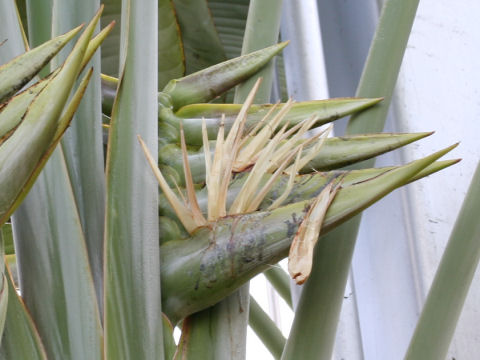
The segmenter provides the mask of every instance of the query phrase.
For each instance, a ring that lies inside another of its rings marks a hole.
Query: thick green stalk
[[[263,310],[253,297],[250,298],[249,324],[254,331],[274,357],[276,359],[280,359],[286,342],[285,338],[274,322],[270,318]]]
[[[445,358],[467,295],[472,280],[480,259],[480,223],[478,219],[478,213],[480,209],[480,165],[478,165],[462,207],[443,255],[409,346],[405,359],[410,360],[420,359],[425,360],[433,360]]]
[[[332,325],[332,316],[338,320],[338,315],[329,315],[340,313],[343,301],[334,301],[330,299],[343,299],[345,288],[344,280],[348,277],[349,267],[343,266],[345,262],[351,263],[355,239],[346,235],[353,219],[319,239],[314,251],[313,266],[311,276],[304,286],[300,298],[291,331],[294,342],[289,338],[283,354],[282,359],[296,359],[300,350],[305,359],[330,359],[336,333],[336,324]],[[317,308],[317,312],[303,310]],[[311,342],[320,343],[324,346],[318,346]],[[343,238],[351,241],[336,241]],[[309,297],[303,295],[309,293]],[[296,335],[302,333],[303,335]]]
[[[214,306],[193,314],[184,319],[182,326],[182,335],[174,360],[213,360],[234,359],[243,356],[244,350],[239,346],[242,343],[235,339],[237,327],[237,322],[233,321],[226,321],[221,318],[223,315],[238,311],[237,306],[246,302],[246,299],[238,298],[237,302],[229,301],[230,302],[223,301]],[[241,297],[243,294],[236,292]]]
[[[329,297],[324,297],[322,302],[304,306],[299,306],[294,320],[293,329],[290,336],[282,359],[296,359],[296,354],[301,353],[305,359],[331,359],[339,316],[351,260],[360,221],[360,215],[346,225],[323,238],[317,245],[317,257],[325,257],[332,260],[329,267],[320,269],[323,273],[312,272],[312,277],[303,291],[301,296],[300,303],[310,303],[320,291],[324,294],[333,294]],[[374,37],[356,95],[362,97],[383,96],[386,100],[367,111],[352,116],[347,128],[347,135],[382,131],[405,49],[414,19],[419,0],[387,0],[384,4],[377,29]],[[305,333],[322,335],[315,337],[317,341],[304,342]],[[339,249],[343,249],[345,255],[339,258],[334,255],[339,253]],[[320,312],[314,310],[320,306],[331,311]],[[369,168],[375,160],[369,160],[363,165]],[[327,277],[336,281],[322,282]],[[320,251],[322,244],[325,248]]]
[[[335,229],[327,235],[319,239],[314,251],[313,266],[311,276],[304,286],[297,308],[291,333],[295,342],[289,339],[285,348],[282,359],[296,359],[300,350],[305,359],[330,359],[336,333],[336,325],[332,331],[332,314],[339,314],[343,301],[334,301],[330,299],[343,299],[345,288],[344,279],[348,278],[349,267],[343,266],[346,261],[350,262],[352,258],[355,239],[344,234],[352,220]],[[338,242],[341,237],[351,241]],[[302,310],[316,308],[317,312]],[[324,346],[318,346],[311,342],[320,343]],[[331,269],[338,270],[334,273]],[[303,295],[309,293],[309,297]],[[296,335],[302,333],[303,335]]]
[[[87,248],[98,301],[102,311],[103,303],[103,241],[105,190],[103,144],[101,122],[100,52],[96,52],[90,63],[93,68],[93,76],[73,119],[70,127],[61,142],[67,165],[69,175],[86,241]],[[100,6],[100,0],[84,0],[80,2],[73,0],[64,0],[60,1],[54,1],[52,26],[54,35],[64,32],[69,29],[90,19]],[[63,53],[69,48],[68,45]]]
[[[157,90],[157,72],[157,0],[125,0],[122,7],[121,74],[115,103],[113,108],[107,155],[106,176],[107,191],[105,237],[105,304],[104,309],[105,359],[130,359],[155,360],[164,358],[161,315],[158,216],[158,187],[136,137],[141,136],[152,154],[157,154],[158,133],[157,124],[158,113]]]
[[[167,242],[161,246],[162,276],[163,310],[172,322],[176,323],[187,315],[212,305],[226,296],[257,274],[267,268],[269,264],[275,264],[286,255],[290,241],[305,213],[305,203],[296,203],[273,211],[259,212],[240,216],[224,218],[216,222],[213,228],[201,228],[194,233],[190,239]],[[235,293],[228,298],[234,299]],[[222,306],[218,303],[214,308]],[[241,312],[247,312],[244,307]],[[185,276],[190,273],[195,275]]]

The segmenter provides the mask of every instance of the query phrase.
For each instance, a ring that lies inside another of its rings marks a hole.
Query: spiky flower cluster
[[[279,109],[278,103],[272,107],[260,122],[250,130],[245,129],[247,114],[260,84],[260,78],[251,90],[225,139],[224,116],[219,128],[212,159],[205,121],[202,125],[203,146],[205,158],[206,176],[206,184],[208,195],[208,209],[206,218],[199,207],[189,164],[183,128],[180,123],[180,134],[186,189],[186,197],[177,185],[177,194],[171,189],[143,141],[138,137],[143,150],[167,199],[186,230],[191,234],[197,229],[228,215],[236,215],[256,211],[280,175],[285,174],[290,178],[283,193],[270,205],[269,211],[279,207],[289,195],[293,187],[295,177],[301,168],[317,155],[330,131],[331,127],[309,138],[305,137],[306,133],[315,123],[317,119],[313,117],[308,118],[289,129],[289,122],[282,121],[294,102],[290,100]],[[289,270],[292,277],[299,283],[303,283],[310,273],[314,246],[318,238],[325,213],[340,186],[330,184],[313,200],[308,213],[301,225],[293,241],[289,257]],[[235,199],[227,211],[227,196],[233,174],[247,171],[248,175]],[[266,182],[261,186],[266,174],[271,174]]]

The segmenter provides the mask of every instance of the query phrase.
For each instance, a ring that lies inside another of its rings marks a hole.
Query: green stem
[[[312,272],[302,291],[288,341],[281,359],[298,359],[298,354],[302,354],[302,359],[319,359],[326,360],[331,358],[336,332],[336,326],[342,305],[346,282],[350,267],[343,264],[350,264],[353,253],[355,238],[347,236],[348,234],[350,221],[319,239],[314,251],[313,265]]]
[[[214,304],[228,295],[254,276],[267,268],[269,264],[274,264],[286,256],[291,241],[305,213],[307,202],[294,204],[272,211],[260,212],[221,219],[213,224],[213,228],[200,228],[188,240],[171,241],[161,245],[161,260],[163,311],[174,324],[181,319],[190,314]]]
[[[265,276],[275,289],[280,296],[284,299],[287,304],[291,309],[293,308],[290,287],[290,281],[288,276],[285,271],[280,268],[278,264],[265,271],[264,274]]]
[[[352,116],[346,130],[347,134],[353,134],[378,132],[383,130],[386,118],[403,57],[414,20],[419,0],[386,0],[383,6],[378,25],[356,93],[357,97],[384,97],[384,101],[367,111]]]
[[[265,312],[253,297],[250,297],[250,301],[249,324],[263,343],[271,353],[275,359],[280,359],[286,342],[286,339],[276,325]]]

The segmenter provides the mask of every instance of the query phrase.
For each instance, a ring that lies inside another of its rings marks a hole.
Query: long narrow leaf
[[[53,0],[25,0],[26,5],[28,26],[28,37],[30,46],[33,47],[37,46],[47,41],[52,37],[51,33],[52,15]]]
[[[99,312],[83,234],[61,149],[56,149],[29,194],[13,216],[14,238],[20,277],[20,285],[22,296],[37,326],[49,359],[101,359],[103,340]],[[76,312],[71,312],[72,307]]]
[[[119,56],[121,25],[121,14],[122,0],[106,0],[101,2],[106,6],[101,21],[101,26],[103,27],[115,20],[116,25],[111,34],[105,41],[102,46],[101,57],[101,65],[102,73],[112,76],[118,77],[119,69]]]
[[[12,211],[18,206],[28,193],[44,166],[55,149],[68,126],[81,100],[87,86],[92,73],[90,70],[84,77],[80,83],[78,88],[67,105],[66,105],[63,113],[60,119],[59,119],[57,127],[52,140],[46,149],[42,157],[33,170],[28,180],[21,190],[16,199],[15,202],[10,211]]]
[[[161,89],[173,78],[177,78],[183,76],[185,72],[185,66],[184,51],[179,26],[177,22],[176,14],[171,0],[158,0],[158,84],[158,88]],[[198,16],[195,21],[198,22]]]
[[[225,50],[226,55],[228,59],[240,56],[248,13],[249,5],[250,0],[209,0],[208,2],[211,13],[221,41]]]
[[[157,9],[158,19],[158,43],[156,47],[159,59],[158,64],[158,86],[161,90],[172,78],[178,78],[184,75],[185,70],[183,46],[174,8],[171,0],[159,0]],[[127,5],[120,0],[107,0],[102,2],[105,4],[105,14],[102,20],[102,26],[106,26],[110,22],[115,21],[117,26],[102,47],[102,72],[110,76],[118,77],[120,63],[118,54],[122,45],[120,40],[121,36],[120,26],[122,21],[126,21],[121,17],[122,7]],[[152,49],[147,53],[151,54]]]
[[[0,27],[1,31],[0,40],[0,64],[4,64],[19,56],[24,53],[27,49],[23,41],[22,30],[16,15],[16,5],[15,1],[2,1],[0,4]]]
[[[250,0],[249,9],[242,47],[242,54],[246,54],[276,43],[278,41],[282,8],[282,0]],[[271,62],[267,67],[260,72],[257,77],[263,77],[263,84],[256,96],[256,102],[269,102],[272,89],[273,77],[273,65]],[[242,83],[237,89],[235,94],[234,103],[242,102],[249,92],[256,80],[252,78]]]
[[[160,292],[159,249],[158,244],[157,185],[137,140],[137,134],[142,137],[152,154],[157,154],[157,76],[152,76],[157,70],[157,1],[140,0],[124,2],[121,47],[121,75],[110,128],[106,170],[107,198],[105,240],[105,357],[109,359],[163,359],[163,346]]]
[[[443,255],[409,346],[405,359],[409,360],[420,359],[428,360],[445,359],[448,350],[472,280],[480,259],[480,224],[477,217],[480,201],[480,164],[477,168],[446,248]]]
[[[20,277],[20,285],[23,298],[37,326],[49,358],[54,359],[79,359],[84,358],[101,359],[103,338],[97,301],[94,290],[84,237],[61,149],[56,150],[29,195],[13,216],[14,237]],[[36,101],[56,102],[63,97],[65,102],[69,90],[82,63],[84,54],[100,14],[100,12],[83,34],[63,68],[51,83],[59,81],[52,89],[47,100],[41,98],[51,84],[40,94]],[[51,147],[62,133],[61,126],[65,128],[71,115],[62,118],[58,112],[59,124],[53,128],[47,152],[51,151]],[[33,114],[33,103],[27,115]],[[55,91],[65,92],[61,97]],[[73,313],[68,310],[72,308],[77,310]],[[72,102],[78,97],[74,95]],[[22,121],[22,127],[27,120]]]
[[[103,239],[105,192],[104,173],[103,136],[101,125],[100,53],[96,52],[90,62],[93,67],[92,77],[69,128],[61,142],[67,165],[69,175],[87,245],[88,252],[98,300],[102,305],[103,277]],[[100,5],[100,0],[84,0],[80,2],[73,0],[63,0],[59,2],[55,2],[52,27],[54,32],[62,32],[76,24],[84,22],[91,18]],[[100,44],[90,41],[89,48]],[[70,10],[75,6],[75,11]]]
[[[4,107],[0,108],[0,137],[3,142],[19,124],[22,120],[29,106],[35,98],[45,87],[51,79],[47,79],[34,85],[12,98]]]
[[[226,60],[225,53],[216,29],[206,0],[174,0],[175,8],[182,36],[185,54],[186,73],[190,74],[221,62]]]

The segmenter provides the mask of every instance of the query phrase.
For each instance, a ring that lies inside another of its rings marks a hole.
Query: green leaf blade
[[[85,245],[85,241],[61,149],[56,149],[29,195],[17,210],[12,219],[22,295],[41,335],[49,359],[81,359],[85,357],[92,359],[101,359],[103,338],[97,300],[95,294]],[[72,85],[76,79],[88,44],[100,14],[98,13],[81,37],[62,69],[47,87],[37,98],[39,113],[48,101],[55,103],[50,106],[50,117],[55,118],[54,125],[48,128],[48,136],[44,136],[40,164],[44,164],[68,124],[72,114],[78,103],[79,92],[73,96],[71,104],[66,109],[57,102],[66,102]],[[34,102],[21,126],[25,124],[30,113],[34,124]],[[32,179],[38,175],[40,165],[33,169]],[[81,86],[80,94],[88,82],[88,73]],[[50,99],[42,98],[50,86]],[[74,313],[68,310],[74,308]],[[30,184],[21,191],[25,191]]]
[[[101,124],[102,115],[101,110],[100,65],[100,52],[96,52],[90,62],[93,68],[89,85],[84,91],[81,102],[77,105],[75,115],[61,142],[73,191],[86,241],[89,258],[94,278],[98,301],[103,305],[103,253],[105,194],[103,139]],[[55,5],[55,11],[53,18],[53,29],[58,32],[62,32],[76,24],[84,22],[93,17],[100,4],[98,0],[85,0],[80,2],[69,0],[64,0]],[[83,65],[99,45],[99,41],[92,39],[89,43],[82,62]],[[76,11],[70,11],[74,5]]]
[[[160,286],[157,184],[137,140],[137,135],[141,136],[153,154],[157,153],[156,145],[158,141],[157,118],[157,76],[150,76],[157,71],[157,5],[155,1],[128,1],[123,9],[122,26],[131,29],[128,33],[122,30],[123,63],[118,91],[112,115],[107,156],[106,183],[107,187],[105,241],[105,357],[113,359],[138,358],[147,360],[163,358],[163,345],[161,313]],[[155,55],[143,56],[149,52]]]
[[[159,0],[158,5],[158,78],[158,88],[161,89],[173,78],[177,78],[183,76],[185,72],[185,65],[184,52],[182,40],[180,35],[180,31],[173,5],[172,0]]]
[[[214,20],[215,25],[224,48],[227,58],[230,59],[240,56],[248,13],[249,4],[249,0],[209,0],[208,4]]]
[[[436,273],[414,333],[410,342],[405,359],[410,360],[419,359],[432,360],[445,358],[447,353],[472,280],[480,259],[480,224],[477,217],[480,201],[480,165],[477,168],[450,237]]]
[[[217,32],[206,0],[174,0],[175,9],[181,31],[185,54],[186,74],[190,74],[221,62],[226,60],[224,50]],[[164,87],[159,84],[159,88]]]
[[[102,349],[103,337],[98,306],[83,233],[61,149],[56,149],[30,192],[13,216],[14,239],[20,277],[21,293],[42,338],[49,359],[65,359],[80,360],[86,357],[90,359],[102,359]]]

